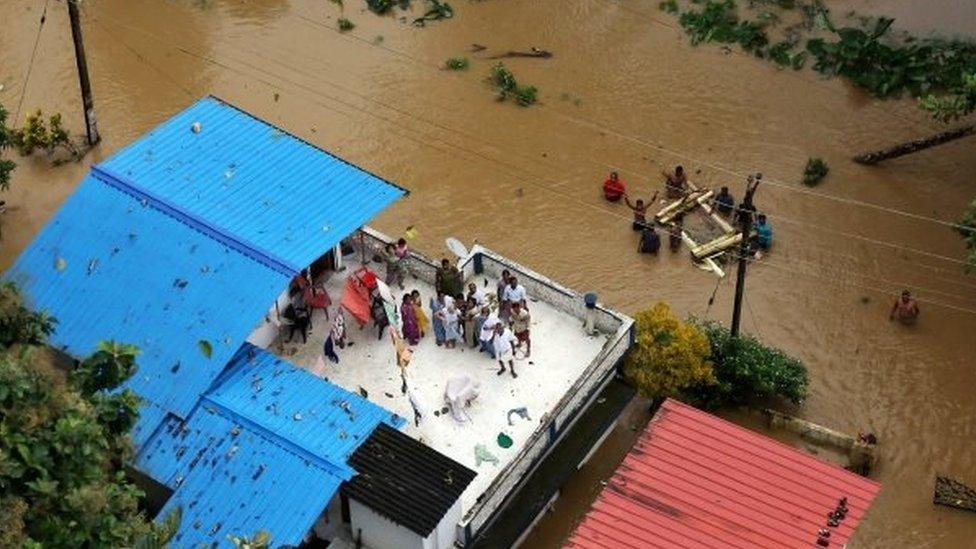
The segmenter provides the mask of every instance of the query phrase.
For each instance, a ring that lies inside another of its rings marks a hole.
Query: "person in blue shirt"
[[[773,237],[772,229],[767,220],[765,215],[759,214],[753,228],[755,235],[755,243],[758,249],[764,251],[768,251],[771,246]]]
[[[716,210],[722,215],[728,217],[733,211],[735,204],[734,197],[730,194],[727,186],[723,186],[715,197],[714,202],[715,200]]]

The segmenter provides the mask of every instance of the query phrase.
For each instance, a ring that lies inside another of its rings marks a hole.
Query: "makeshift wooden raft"
[[[682,240],[690,247],[693,260],[707,270],[711,270],[720,277],[724,277],[725,273],[715,260],[722,254],[739,245],[742,239],[742,234],[731,226],[724,218],[716,213],[710,204],[714,191],[707,189],[700,189],[688,181],[689,193],[661,209],[655,216],[656,222],[669,227],[673,226],[678,217],[682,217]]]
[[[962,483],[950,478],[937,475],[935,485],[933,503],[946,506],[969,511],[976,512],[976,491]]]

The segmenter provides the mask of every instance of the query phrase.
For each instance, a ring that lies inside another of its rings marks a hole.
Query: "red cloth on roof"
[[[613,202],[619,201],[623,196],[626,191],[626,187],[623,181],[619,179],[615,180],[607,178],[603,185],[603,190],[606,200]]]
[[[376,287],[376,275],[367,268],[363,267],[348,276],[341,300],[341,304],[357,321],[361,326],[365,325],[371,320],[370,311],[371,300],[369,284]]]

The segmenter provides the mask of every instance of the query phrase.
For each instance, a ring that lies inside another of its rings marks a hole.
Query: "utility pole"
[[[754,179],[751,174],[748,178],[745,196],[736,211],[742,236],[738,250],[739,255],[732,322],[730,331],[733,338],[738,337],[739,333],[747,263],[747,255],[749,251],[749,236],[751,229],[752,217],[755,212],[755,207],[753,201],[754,194],[762,178],[762,174],[757,174]]]
[[[100,141],[94,110],[94,106],[83,41],[78,4],[78,0],[66,0],[67,2],[71,29],[80,84],[86,128],[88,146],[93,146]]]

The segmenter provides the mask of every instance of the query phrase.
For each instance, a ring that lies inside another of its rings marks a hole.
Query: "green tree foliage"
[[[46,314],[29,310],[25,307],[19,289],[12,283],[3,281],[0,285],[0,352],[6,351],[15,344],[32,345],[42,345],[53,331],[56,321]]]
[[[143,493],[126,479],[120,465],[129,450],[128,432],[136,416],[137,397],[128,391],[114,391],[135,369],[135,347],[106,342],[67,379],[47,363],[37,350],[55,325],[49,317],[26,310],[16,288],[5,284],[0,302],[0,466],[0,547],[104,548],[130,547],[151,540],[165,543],[167,521],[159,526],[152,525],[136,506]]]
[[[636,316],[636,342],[627,355],[624,371],[627,376],[636,386],[641,394],[650,398],[659,398],[681,395],[687,388],[708,385],[714,382],[712,366],[709,360],[709,342],[704,333],[692,324],[681,322],[665,303],[657,303],[651,309],[639,312]]]
[[[968,264],[972,267],[976,267],[976,199],[973,199],[968,206],[968,210],[960,221],[957,229],[963,238],[969,251],[968,260]]]
[[[823,159],[819,158],[809,158],[807,163],[804,169],[802,183],[807,186],[816,186],[824,179],[829,172],[829,167]]]
[[[803,363],[778,349],[767,347],[751,336],[743,335],[733,339],[729,330],[715,321],[696,321],[695,324],[705,333],[709,342],[716,383],[698,386],[691,393],[703,405],[710,408],[736,405],[757,401],[766,401],[777,397],[784,398],[798,405],[806,398],[808,383],[807,371]]]
[[[950,89],[949,94],[941,96],[930,94],[920,99],[920,106],[931,113],[934,118],[943,122],[950,122],[963,117],[976,111],[976,72],[965,74],[960,85]],[[976,61],[972,68],[976,71]]]
[[[0,103],[0,190],[9,190],[12,172],[16,168],[16,164],[12,161],[2,157],[3,153],[12,143],[12,136],[11,131],[6,124],[8,116],[8,112],[4,106]]]

